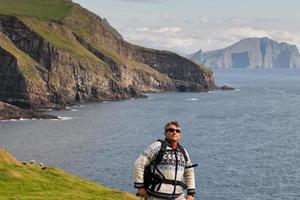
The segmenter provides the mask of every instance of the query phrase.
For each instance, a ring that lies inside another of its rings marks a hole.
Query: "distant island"
[[[204,52],[200,50],[194,54],[190,55],[189,58],[197,63],[206,64],[212,67],[217,68],[300,68],[300,57],[299,52],[296,46],[283,42],[280,43],[265,37],[263,38],[251,38],[243,39],[236,43],[228,47],[221,49],[212,51]]]
[[[0,101],[22,108],[37,110],[41,108],[47,108],[58,109],[79,101],[96,101],[113,100],[144,97],[143,92],[164,92],[168,91],[191,92],[204,92],[217,89],[225,89],[215,85],[213,70],[202,65],[195,63],[175,53],[151,49],[131,44],[125,40],[114,28],[110,26],[107,20],[103,19],[69,0],[45,0],[41,1],[27,0],[16,0],[12,1],[0,0],[0,97]],[[7,115],[10,111],[4,111]]]

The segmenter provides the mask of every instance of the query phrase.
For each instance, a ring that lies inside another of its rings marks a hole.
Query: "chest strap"
[[[152,182],[154,187],[152,188],[154,189],[155,186],[159,184],[159,186],[160,184],[159,189],[162,183],[167,184],[173,185],[176,186],[180,186],[184,189],[187,189],[187,185],[182,181],[172,180],[168,179],[164,179],[159,176],[154,176],[152,180],[154,182]]]

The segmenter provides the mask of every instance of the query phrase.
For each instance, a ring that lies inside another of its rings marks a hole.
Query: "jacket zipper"
[[[176,162],[175,169],[175,177],[174,181],[178,180],[177,179],[178,164],[178,159],[177,152],[178,151],[174,150]],[[173,196],[172,194],[173,197],[173,199],[176,191],[176,183],[174,186]]]

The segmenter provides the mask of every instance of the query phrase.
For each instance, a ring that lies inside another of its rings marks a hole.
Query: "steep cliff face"
[[[143,66],[143,69],[157,71],[171,79],[190,82],[190,84],[200,84],[199,88],[215,89],[214,78],[212,71],[201,66],[172,52],[154,50],[145,48],[135,45],[133,45],[125,41],[116,34],[107,34],[111,28],[107,26],[102,26],[104,20],[92,13],[88,12],[88,15],[85,9],[75,5],[72,9],[72,15],[62,20],[68,26],[80,37],[95,48],[99,50],[107,55],[118,63],[122,60],[125,60],[126,66],[130,66],[134,63],[135,66]],[[154,79],[159,82],[158,77],[152,74],[153,78]],[[166,88],[163,83],[158,85],[168,89],[170,83]],[[170,89],[174,90],[174,85]],[[175,86],[179,84],[175,84]]]
[[[213,72],[174,53],[143,48],[124,41],[121,35],[103,19],[76,4],[70,3],[69,15],[53,20],[49,19],[45,20],[35,17],[26,16],[0,15],[0,77],[0,100],[24,107],[44,107],[55,104],[60,105],[66,105],[81,100],[106,100],[142,97],[142,92],[181,91],[207,91],[215,88]]]
[[[214,67],[223,68],[233,67],[238,68],[248,68],[246,67],[255,68],[300,68],[300,56],[297,47],[283,42],[279,43],[273,40],[266,38],[247,38],[249,39],[244,39],[233,45],[229,47],[223,49],[212,51],[202,53],[201,51],[193,55],[191,59],[195,61],[200,63],[204,62]]]
[[[40,76],[40,75],[44,70],[40,65],[32,60],[29,56],[25,54],[16,47],[4,34],[0,33],[0,39],[1,43],[0,52],[0,98],[6,101],[6,102],[14,104],[21,107],[31,107],[35,105],[38,107],[44,107],[47,103],[47,89],[45,83]]]

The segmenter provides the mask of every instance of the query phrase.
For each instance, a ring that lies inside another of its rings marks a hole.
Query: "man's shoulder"
[[[149,147],[156,148],[160,147],[159,148],[161,147],[161,142],[158,140],[149,145]]]

